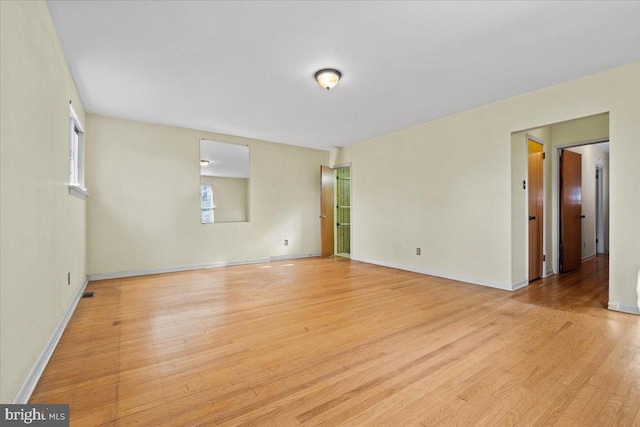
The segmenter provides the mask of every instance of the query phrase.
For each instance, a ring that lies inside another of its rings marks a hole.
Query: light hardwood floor
[[[425,426],[444,425],[568,425],[623,426],[640,425],[640,317],[608,311],[600,305],[606,301],[607,260],[599,258],[584,264],[582,272],[541,280],[518,292],[511,293],[434,277],[365,264],[338,257],[326,259],[315,258],[95,282],[87,287],[97,295],[80,303],[30,401],[71,404],[71,426],[254,425],[260,426],[337,425]],[[593,295],[581,298],[580,287]]]

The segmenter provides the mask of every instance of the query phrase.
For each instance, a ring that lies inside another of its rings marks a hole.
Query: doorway
[[[541,278],[544,271],[544,161],[545,157],[544,148],[544,142],[529,135],[527,139],[528,157],[528,213],[529,235],[529,282]]]
[[[511,132],[511,246],[512,250],[511,263],[511,289],[515,290],[528,285],[538,274],[530,274],[530,267],[540,265],[534,258],[540,255],[540,249],[530,250],[530,246],[536,245],[533,233],[535,221],[528,218],[535,216],[538,220],[538,215],[532,210],[538,203],[530,189],[536,182],[530,182],[529,173],[529,140],[545,142],[534,147],[539,149],[541,145],[546,156],[543,162],[543,198],[542,202],[543,218],[540,225],[543,230],[542,241],[542,278],[560,273],[559,259],[560,225],[559,211],[560,207],[559,178],[560,170],[559,157],[560,149],[573,149],[577,146],[592,144],[599,150],[587,149],[588,155],[583,157],[590,161],[583,171],[589,177],[583,179],[583,193],[591,192],[589,197],[594,197],[587,205],[582,233],[585,237],[581,243],[580,262],[585,261],[587,256],[595,255],[595,240],[596,236],[595,221],[596,216],[595,211],[596,166],[603,166],[603,187],[602,206],[599,210],[603,212],[603,240],[598,236],[598,246],[602,241],[605,254],[608,248],[608,207],[609,203],[608,182],[609,173],[608,146],[602,148],[598,143],[609,141],[609,113],[605,112],[593,115]],[[528,212],[531,203],[532,212]]]
[[[604,194],[603,177],[604,171],[602,167],[596,167],[596,253],[601,254],[605,253],[604,246]]]
[[[608,210],[609,142],[608,138],[568,144],[558,147],[558,179],[559,209],[558,222],[559,272],[564,273],[580,269],[583,263],[599,254],[606,253],[608,248]]]
[[[335,253],[340,256],[350,257],[351,229],[351,170],[350,166],[335,168],[336,176],[336,216]]]
[[[321,225],[321,257],[336,255],[349,258],[351,254],[351,226],[352,208],[351,163],[333,167],[321,166],[321,211],[320,215]]]

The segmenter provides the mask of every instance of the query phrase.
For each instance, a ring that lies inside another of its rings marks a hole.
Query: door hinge
[[[543,254],[543,262],[547,261],[546,260],[546,256],[547,255]]]
[[[526,189],[526,182],[527,181],[523,180],[523,189],[527,190]]]
[[[542,153],[543,155],[543,160],[546,159],[546,153]]]

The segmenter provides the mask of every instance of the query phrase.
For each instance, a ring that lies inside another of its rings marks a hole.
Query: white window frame
[[[71,103],[69,106],[70,111],[69,128],[69,194],[83,199],[87,199],[89,195],[88,191],[84,186],[84,129]]]

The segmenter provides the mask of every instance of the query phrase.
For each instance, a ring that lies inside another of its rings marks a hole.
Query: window
[[[69,194],[85,199],[87,198],[89,194],[84,186],[84,130],[71,104],[70,105],[70,115],[69,126],[70,130],[69,135],[70,140],[69,149]]]
[[[213,192],[212,185],[201,185],[201,224],[210,224],[214,223]]]

